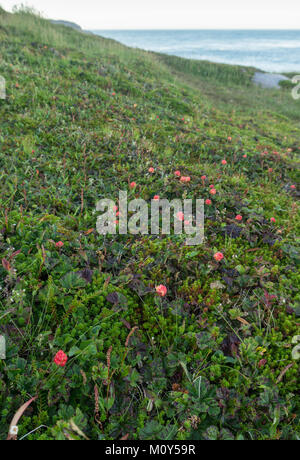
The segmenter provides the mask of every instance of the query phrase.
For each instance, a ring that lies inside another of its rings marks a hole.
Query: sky
[[[95,30],[112,29],[300,29],[300,0],[83,0],[29,0],[25,1],[11,0],[0,0],[0,5],[9,12],[14,5],[22,3],[35,8],[47,18],[69,20],[77,23],[85,29]]]

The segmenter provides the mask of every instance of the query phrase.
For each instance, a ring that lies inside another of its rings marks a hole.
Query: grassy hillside
[[[0,361],[0,439],[6,438],[12,417],[22,404],[37,396],[18,423],[20,437],[43,425],[26,439],[194,439],[299,439],[299,378],[295,335],[299,335],[299,191],[300,101],[293,101],[289,90],[262,90],[251,85],[252,69],[198,62],[131,49],[114,42],[47,22],[27,11],[11,15],[0,10],[0,73],[7,81],[7,98],[0,101],[0,260],[0,333],[7,338],[7,357]],[[96,230],[96,203],[101,197],[118,199],[118,190],[127,190],[130,196],[150,200],[157,194],[164,198],[204,198],[213,202],[205,207],[205,244],[188,248],[179,236],[99,236]],[[52,361],[60,349],[68,355],[66,367],[60,367]],[[177,170],[192,180],[184,185],[173,173]],[[155,286],[166,285],[168,295],[159,298]],[[219,263],[213,257],[219,251],[225,258]],[[210,184],[215,186],[216,194],[211,196]],[[133,189],[128,185],[134,181],[138,185]]]

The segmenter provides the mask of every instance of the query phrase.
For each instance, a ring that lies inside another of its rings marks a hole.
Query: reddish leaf
[[[5,270],[10,271],[11,267],[9,262],[5,259],[2,259],[2,264]]]

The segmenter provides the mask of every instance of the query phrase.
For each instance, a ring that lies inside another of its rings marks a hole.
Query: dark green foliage
[[[297,205],[299,185],[298,162],[300,131],[296,121],[300,103],[291,100],[291,114],[284,106],[290,95],[259,90],[259,98],[266,103],[257,110],[255,96],[258,90],[250,86],[251,69],[200,63],[128,49],[114,42],[50,24],[28,12],[5,16],[0,10],[1,73],[7,81],[7,100],[0,100],[0,173],[1,177],[0,216],[0,333],[7,337],[7,359],[0,361],[0,439],[5,438],[13,415],[22,404],[36,394],[38,398],[19,420],[20,437],[42,425],[29,439],[119,439],[127,435],[131,439],[299,439],[298,363],[292,359],[293,337],[299,334],[299,215]],[[118,190],[128,190],[129,196],[150,200],[156,193],[165,198],[211,198],[213,205],[206,207],[205,240],[204,245],[188,248],[180,237],[118,236],[103,238],[96,233],[96,202],[103,197],[118,198]],[[195,75],[200,86],[213,79],[227,97],[218,99],[195,86]],[[64,350],[69,359],[66,368],[59,368],[52,362],[57,350]],[[169,294],[163,299],[157,297],[154,286],[166,284]],[[176,169],[193,180],[186,186],[173,176]],[[248,102],[227,103],[229,99],[235,100],[237,86]],[[226,256],[218,265],[213,257],[219,250]],[[209,185],[214,184],[218,194],[210,196]],[[138,183],[135,191],[129,190],[130,181]],[[155,175],[148,174],[149,166],[155,167]],[[235,219],[237,214],[244,216],[240,224]],[[62,248],[55,247],[58,240],[64,243]],[[174,80],[174,69],[180,73]],[[220,165],[225,157],[228,165]]]

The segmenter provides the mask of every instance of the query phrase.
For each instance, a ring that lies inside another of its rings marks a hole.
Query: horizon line
[[[292,28],[268,28],[270,27],[262,28],[236,28],[231,28],[97,28],[95,29],[93,28],[89,30],[94,31],[137,31],[175,31],[230,31],[234,30],[239,31],[264,31],[268,30],[269,31],[296,31],[300,32],[300,28],[296,29]]]

